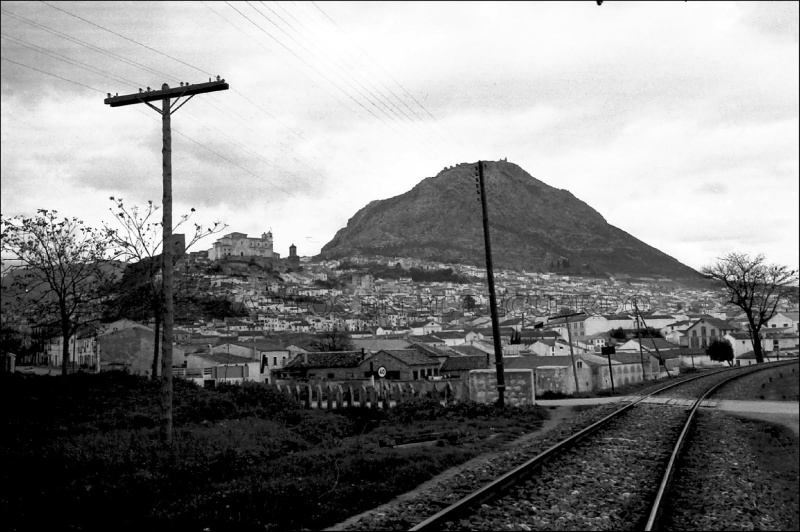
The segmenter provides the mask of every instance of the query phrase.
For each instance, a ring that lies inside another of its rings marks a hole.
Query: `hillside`
[[[484,171],[491,228],[493,259],[496,267],[518,270],[601,275],[626,274],[698,281],[700,277],[696,271],[618,228],[608,224],[602,215],[568,191],[554,188],[534,178],[517,165],[504,161],[485,162]],[[485,265],[480,203],[476,195],[474,163],[462,163],[423,180],[408,192],[392,198],[373,201],[357,212],[322,250],[318,258],[342,258],[359,254],[407,257],[464,264]]]

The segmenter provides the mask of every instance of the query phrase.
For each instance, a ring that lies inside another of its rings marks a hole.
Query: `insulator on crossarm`
[[[147,92],[150,92],[151,90],[151,88],[149,87],[147,87]]]
[[[221,80],[219,79],[221,79],[219,75],[217,75],[216,80],[219,81]]]
[[[111,94],[109,93],[107,93],[107,97],[110,98],[111,98]]]
[[[141,93],[144,92],[142,88],[139,88],[139,92]]]

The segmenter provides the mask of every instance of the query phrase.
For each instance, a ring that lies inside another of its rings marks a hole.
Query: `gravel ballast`
[[[415,490],[382,506],[326,530],[406,530],[512,469],[567,437],[601,419],[620,407],[615,403],[584,408],[548,432],[525,437],[505,446],[498,453],[492,453],[471,461],[463,467],[425,484],[427,487]]]
[[[714,411],[699,411],[695,429],[690,434],[671,487],[662,522],[664,530],[800,530],[798,483],[798,438],[781,426],[737,418],[730,414]]]
[[[673,443],[680,428],[678,418],[687,416],[684,408],[639,405],[622,418],[629,421],[615,420],[612,424],[616,429],[603,428],[606,441],[592,444],[593,438],[588,438],[567,455],[565,470],[554,469],[559,457],[544,467],[525,488],[514,488],[504,503],[485,505],[469,518],[450,523],[451,529],[518,530],[550,529],[619,530],[641,528]],[[456,472],[451,472],[391,502],[328,530],[406,530],[572,434],[618,409],[621,404],[608,404],[587,409],[542,436],[528,436],[504,447],[502,451],[474,459]],[[695,398],[712,384],[740,372],[735,370],[688,383],[667,392],[668,397]],[[765,371],[781,371],[774,368]]]
[[[451,523],[445,530],[526,530],[637,530],[647,518],[653,498],[678,435],[687,417],[686,409],[663,406],[640,405],[611,422],[598,432],[588,437],[571,450],[547,463],[533,479],[514,489],[511,494],[491,504],[484,504],[479,511],[468,519]]]
[[[800,394],[798,387],[798,377],[800,377],[800,364],[796,363],[767,369],[739,378],[724,386],[714,394],[714,399],[745,400],[775,400],[798,401]]]

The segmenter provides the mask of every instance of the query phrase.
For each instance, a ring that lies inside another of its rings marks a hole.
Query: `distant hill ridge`
[[[518,270],[599,275],[618,274],[660,276],[672,279],[700,280],[700,273],[606,222],[602,215],[567,191],[552,187],[534,178],[517,165],[506,161],[487,161],[484,167],[494,264],[498,268]],[[475,163],[463,163],[445,169],[435,176],[426,178],[406,193],[387,199],[373,201],[358,211],[321,251],[319,258],[342,258],[360,254],[404,257],[485,266],[481,208],[475,185]]]

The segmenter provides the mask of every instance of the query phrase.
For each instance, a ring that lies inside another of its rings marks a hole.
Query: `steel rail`
[[[645,532],[649,532],[653,530],[662,514],[663,510],[661,504],[668,489],[675,472],[677,460],[683,447],[687,435],[695,418],[695,415],[702,401],[713,394],[720,387],[734,380],[744,376],[753,374],[763,370],[792,364],[797,362],[797,360],[791,360],[786,362],[781,361],[765,367],[765,364],[760,364],[748,371],[738,373],[716,384],[703,394],[703,396],[696,400],[691,409],[688,417],[680,434],[669,460],[644,529]]]
[[[410,528],[409,532],[431,531],[448,521],[452,521],[467,513],[473,508],[496,497],[510,487],[518,483],[534,472],[542,465],[559,453],[567,450],[589,435],[595,432],[615,418],[632,408],[639,403],[652,396],[663,392],[674,387],[699,379],[725,372],[745,369],[741,367],[732,367],[700,375],[669,384],[658,389],[631,402],[596,422],[559,442],[503,475]],[[751,371],[742,371],[741,374],[747,374]]]

